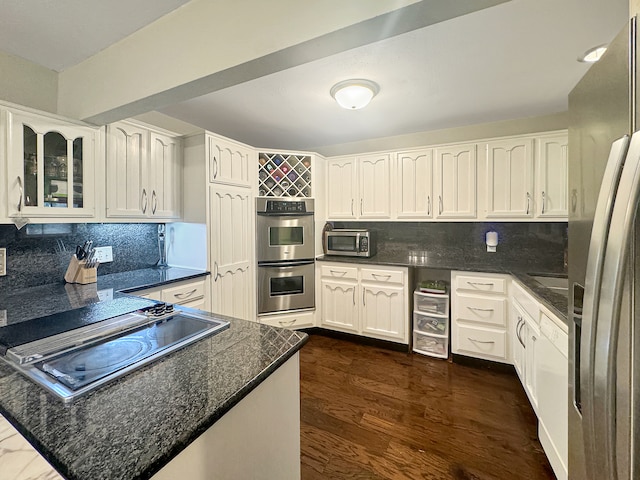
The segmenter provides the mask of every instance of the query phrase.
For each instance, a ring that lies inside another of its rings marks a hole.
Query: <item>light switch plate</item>
[[[0,248],[0,276],[5,276],[6,274],[6,248]]]

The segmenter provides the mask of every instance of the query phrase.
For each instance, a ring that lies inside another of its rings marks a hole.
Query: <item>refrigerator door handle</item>
[[[595,349],[593,359],[593,390],[592,394],[593,430],[599,444],[600,451],[605,454],[593,463],[595,478],[617,479],[616,425],[617,413],[616,393],[617,387],[616,367],[620,318],[626,269],[637,208],[637,203],[640,198],[640,133],[636,133],[632,137],[615,198],[602,270],[602,278],[594,342]]]
[[[581,352],[573,352],[576,367],[576,377],[573,391],[575,396],[572,400],[577,409],[580,404],[583,422],[585,456],[590,470],[597,467],[593,465],[598,462],[599,454],[602,450],[600,445],[596,443],[594,400],[594,380],[593,373],[596,345],[596,331],[598,324],[598,308],[602,283],[602,271],[615,197],[629,143],[629,136],[624,136],[613,143],[610,152],[603,178],[594,217],[588,256],[580,343]],[[577,388],[580,388],[580,402],[577,397]],[[580,365],[576,364],[579,357]]]

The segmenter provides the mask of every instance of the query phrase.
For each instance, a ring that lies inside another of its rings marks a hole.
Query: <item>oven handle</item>
[[[316,262],[313,260],[303,260],[305,261],[285,262],[259,262],[257,267],[281,268],[289,268],[308,265],[314,264]]]
[[[314,212],[313,211],[309,212],[281,212],[273,213],[267,212],[259,211],[258,210],[257,215],[261,216],[276,217],[287,217],[298,216],[296,217],[305,216],[313,216]]]

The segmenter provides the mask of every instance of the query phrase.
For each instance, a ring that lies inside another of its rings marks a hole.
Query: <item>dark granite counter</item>
[[[188,346],[100,388],[68,406],[0,361],[0,413],[68,480],[130,479],[147,479],[158,471],[190,443],[205,431],[304,345],[308,338],[304,333],[224,317],[231,323],[229,329]]]
[[[175,282],[192,279],[209,275],[207,271],[171,267],[167,269],[157,269],[151,268],[99,276],[97,283],[85,285],[58,283],[29,288],[22,288],[13,290],[7,289],[0,292],[0,326],[9,325],[58,313],[80,308],[99,303],[107,296],[113,296],[114,299],[124,295],[118,292],[126,292],[159,286]]]
[[[326,261],[351,263],[365,265],[380,265],[464,271],[473,271],[489,273],[500,273],[513,275],[523,286],[562,321],[567,324],[568,302],[567,297],[550,290],[532,278],[531,273],[553,274],[559,276],[566,276],[565,273],[552,271],[540,272],[535,260],[527,257],[518,260],[493,257],[489,254],[482,256],[465,254],[464,249],[446,248],[440,246],[432,251],[399,250],[399,249],[380,251],[373,257],[369,258],[328,255],[323,255],[316,258],[318,262]]]

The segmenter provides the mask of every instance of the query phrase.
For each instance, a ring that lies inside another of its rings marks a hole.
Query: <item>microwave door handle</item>
[[[616,193],[604,256],[596,327],[594,343],[593,364],[592,420],[593,430],[600,449],[591,465],[595,474],[594,478],[617,478],[616,425],[617,414],[616,393],[617,388],[616,373],[620,318],[622,306],[627,261],[629,257],[630,241],[633,236],[637,205],[640,195],[640,134],[636,133],[632,137]]]
[[[594,426],[595,417],[593,396],[594,392],[593,366],[594,362],[596,331],[598,323],[597,308],[599,301],[602,282],[602,270],[608,233],[611,223],[613,204],[629,142],[629,137],[625,136],[613,143],[611,149],[604,174],[595,212],[588,255],[581,327],[581,339],[575,344],[581,346],[580,356],[574,351],[574,363],[580,359],[581,364],[576,368],[576,376],[580,376],[574,380],[574,396],[573,403],[578,405],[576,389],[579,385],[581,402],[580,410],[583,420],[585,454],[588,462],[597,457],[600,448],[596,441]]]
[[[355,248],[354,252],[359,254],[361,232],[360,234],[359,232],[355,234]]]

